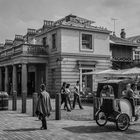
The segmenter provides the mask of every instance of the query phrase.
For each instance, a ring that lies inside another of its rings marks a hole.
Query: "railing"
[[[112,59],[110,60],[115,61],[128,62],[132,62],[133,61],[131,57],[112,57]]]
[[[0,52],[0,60],[6,59],[12,56],[20,54],[33,55],[47,55],[48,53],[48,46],[37,45],[31,44],[20,44],[22,45],[14,46],[10,48],[5,49]]]
[[[47,55],[48,53],[48,47],[46,47],[48,46],[44,47],[41,45],[29,45],[27,48],[27,52],[28,54],[39,55]]]

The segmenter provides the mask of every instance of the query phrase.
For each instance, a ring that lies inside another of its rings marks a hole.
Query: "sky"
[[[126,33],[126,37],[132,37],[130,36],[140,35],[140,0],[0,0],[0,43],[4,43],[5,39],[9,39],[13,40],[15,36],[15,34],[20,35],[25,35],[27,32],[27,28],[30,28],[37,29],[43,26],[43,20],[57,20],[70,14],[72,14],[97,22],[92,25],[98,26],[105,27],[109,30],[113,31],[114,29],[114,20],[112,20],[112,18],[116,19],[115,22],[115,31],[117,36],[119,36],[122,28],[125,28]]]

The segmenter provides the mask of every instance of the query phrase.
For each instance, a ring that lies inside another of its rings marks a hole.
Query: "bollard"
[[[26,92],[22,92],[22,113],[26,113],[26,106],[27,102],[26,104],[27,93]]]
[[[57,120],[61,120],[61,97],[60,93],[56,93],[55,100],[55,119]]]
[[[33,112],[32,112],[34,117],[35,115],[36,117],[36,110],[38,99],[38,93],[33,93],[33,103],[32,101],[33,105],[32,104],[33,109],[32,107]]]
[[[12,101],[12,110],[17,110],[17,92],[15,91],[13,91],[13,95],[12,98],[13,96]]]

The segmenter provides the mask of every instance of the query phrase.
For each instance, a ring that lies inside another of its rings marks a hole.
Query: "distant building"
[[[138,36],[134,36],[127,38],[128,40],[134,42],[132,43],[137,43],[138,45],[138,46],[133,52],[133,53],[134,66],[139,66],[140,68],[140,35],[136,35]]]
[[[109,46],[109,36],[110,32],[106,28],[93,26],[94,21],[89,20],[73,15],[69,15],[57,21],[50,21],[44,20],[44,24],[43,27],[37,30],[33,29],[28,29],[26,36],[16,35],[14,41],[6,41],[3,48],[0,52],[0,90],[4,90],[9,92],[12,91],[17,91],[18,95],[31,95],[35,92],[39,92],[39,86],[41,83],[45,83],[49,92],[50,92],[52,96],[59,91],[63,81],[70,83],[73,87],[77,80],[81,81],[80,82],[80,89],[82,89],[82,85],[83,81],[89,91],[95,90],[97,82],[93,75],[83,75],[84,72],[99,70],[104,70],[110,68],[111,64],[110,60],[111,54]],[[93,79],[93,84],[91,83]]]
[[[134,66],[133,55],[134,51],[137,49],[138,45],[137,43],[133,42],[130,40],[129,41],[126,37],[125,38],[126,34],[124,29],[122,29],[120,35],[120,37],[118,37],[115,35],[116,34],[110,35],[110,49],[112,53],[112,60],[111,58],[112,64],[112,68],[115,69],[122,69],[129,68],[133,66]]]

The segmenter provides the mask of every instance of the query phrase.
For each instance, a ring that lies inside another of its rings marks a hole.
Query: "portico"
[[[4,50],[0,52],[0,59],[1,63],[0,68],[0,90],[5,91],[11,96],[14,94],[12,93],[17,93],[17,97],[18,96],[22,97],[22,112],[25,113],[26,111],[26,97],[28,96],[32,96],[34,92],[39,92],[39,86],[41,83],[45,83],[46,85],[46,70],[48,66],[47,57],[47,55],[38,54],[34,55],[35,50],[36,51],[35,47],[37,47],[37,46],[34,45],[32,46],[30,44],[30,50],[28,49],[29,45],[22,44],[24,45],[19,45],[19,47],[23,49],[17,54],[13,51],[14,52],[10,55],[8,54],[9,50],[9,48]],[[30,51],[31,50],[31,46],[32,47],[32,53],[28,51]],[[2,56],[5,52],[5,57],[2,57]],[[39,49],[39,47],[42,48],[40,47],[42,46],[38,46]],[[15,47],[12,48],[15,49]]]

